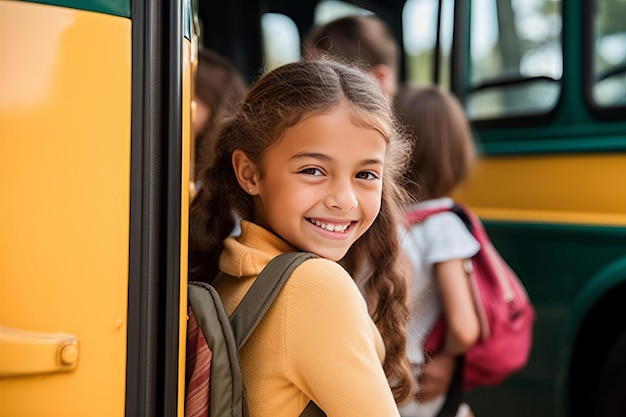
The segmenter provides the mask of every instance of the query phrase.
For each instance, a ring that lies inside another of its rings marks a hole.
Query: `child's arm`
[[[462,354],[476,342],[480,335],[479,321],[476,312],[468,278],[463,264],[464,260],[456,259],[434,264],[434,269],[441,296],[448,329],[443,349],[443,353],[454,355]]]
[[[477,341],[480,335],[480,329],[468,278],[463,265],[464,260],[458,259],[434,264],[434,270],[442,299],[443,307],[447,322],[447,333],[443,348],[432,356],[421,368],[418,381],[419,389],[416,395],[417,401],[428,401],[446,393],[456,368],[456,356],[463,353]]]
[[[421,366],[418,381],[418,391],[415,397],[419,402],[425,402],[436,398],[447,393],[457,365],[457,356],[439,352],[429,356],[427,361]]]

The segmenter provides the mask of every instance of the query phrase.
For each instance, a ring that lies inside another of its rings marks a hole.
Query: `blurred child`
[[[198,65],[195,80],[195,117],[192,124],[193,134],[195,140],[194,155],[194,178],[198,179],[202,165],[206,163],[211,153],[211,147],[218,129],[223,119],[228,115],[233,112],[238,102],[242,99],[246,92],[247,86],[241,73],[224,57],[209,49],[201,48],[198,52]]]
[[[411,298],[414,309],[408,328],[408,353],[417,376],[418,384],[426,384],[425,377],[436,370],[427,370],[423,367],[449,366],[478,340],[480,329],[466,272],[464,268],[464,261],[470,258],[479,250],[480,246],[457,215],[448,210],[430,216],[424,221],[411,226],[401,242],[412,263],[413,273]],[[469,175],[475,159],[475,146],[469,123],[459,102],[453,95],[435,86],[420,88],[407,86],[397,96],[397,114],[414,133],[415,142],[409,165],[406,188],[418,202],[408,207],[407,211],[420,208],[452,207],[453,201],[449,196]],[[432,396],[427,392],[419,391],[413,401],[400,410],[403,417],[436,417],[446,399],[445,395]],[[443,349],[428,358],[422,348],[427,334],[443,310],[445,314],[448,329]],[[455,404],[452,416],[463,417],[473,415],[466,404]]]
[[[302,56],[308,58],[326,54],[359,64],[371,73],[378,81],[388,97],[393,97],[397,91],[399,64],[399,47],[395,38],[385,22],[374,16],[352,15],[337,19],[321,26],[315,27],[305,36],[302,45]]]

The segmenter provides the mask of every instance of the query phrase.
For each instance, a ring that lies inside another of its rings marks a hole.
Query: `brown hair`
[[[199,49],[198,54],[198,66],[195,79],[195,96],[207,106],[210,114],[206,124],[200,128],[195,139],[195,174],[194,178],[198,178],[201,167],[205,164],[217,131],[222,121],[235,109],[236,105],[245,95],[247,86],[242,75],[232,64],[228,59],[208,49]]]
[[[314,27],[305,37],[302,44],[302,56],[307,57],[312,57],[319,53],[323,53],[357,62],[368,70],[377,65],[384,64],[392,68],[396,75],[399,67],[399,47],[393,35],[384,21],[375,16],[351,15],[334,20],[322,26]]]
[[[361,277],[360,283],[365,290],[373,319],[382,335],[386,349],[384,368],[397,401],[404,401],[410,394],[413,382],[409,362],[405,354],[406,324],[408,319],[407,286],[408,280],[403,266],[399,244],[398,229],[400,208],[405,202],[402,189],[397,183],[404,170],[409,143],[405,138],[397,135],[395,122],[390,104],[375,81],[360,69],[327,59],[286,64],[264,74],[250,89],[239,107],[235,117],[226,122],[217,140],[212,159],[200,177],[201,186],[190,207],[190,279],[205,280],[216,275],[218,258],[223,248],[223,241],[231,232],[235,224],[233,210],[244,219],[254,221],[252,197],[239,186],[232,167],[231,156],[234,150],[241,149],[253,162],[260,163],[266,150],[280,138],[286,129],[296,124],[307,115],[330,111],[345,102],[351,111],[354,122],[374,127],[382,133],[388,143],[383,180],[381,210],[370,229],[354,244],[340,262],[353,277]]]
[[[459,101],[454,95],[436,86],[418,87],[405,85],[396,97],[398,117],[404,122],[415,138],[415,142],[405,181],[405,187],[409,193],[421,200],[425,200],[447,196],[468,177],[475,162],[476,153],[474,140],[469,122]]]

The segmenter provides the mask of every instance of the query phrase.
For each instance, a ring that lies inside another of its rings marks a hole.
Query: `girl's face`
[[[341,106],[327,114],[311,115],[285,131],[283,138],[267,150],[264,156],[256,184],[255,221],[274,232],[299,249],[336,261],[344,257],[351,246],[371,226],[379,212],[381,204],[383,166],[387,145],[383,136],[376,130],[357,126],[352,123],[345,108]]]

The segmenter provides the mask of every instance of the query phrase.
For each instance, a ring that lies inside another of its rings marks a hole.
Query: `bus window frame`
[[[470,117],[470,121],[478,130],[512,127],[540,126],[548,123],[556,117],[561,110],[563,103],[563,93],[565,86],[566,67],[565,58],[565,52],[563,48],[563,42],[561,42],[561,54],[563,61],[561,79],[554,79],[547,76],[511,78],[507,77],[497,77],[481,83],[474,85],[470,78],[471,74],[468,68],[472,67],[471,56],[469,52],[471,41],[470,31],[471,27],[471,4],[467,4],[467,9],[455,15],[455,30],[459,29],[458,23],[464,20],[462,16],[466,16],[466,27],[462,28],[463,33],[457,36],[467,36],[467,45],[461,45],[455,44],[452,56],[459,54],[459,48],[466,48],[467,52],[461,52],[465,58],[466,67],[459,69],[451,63],[453,73],[460,71],[460,74],[452,75],[454,80],[463,79],[463,84],[454,86],[453,91],[459,95],[466,106],[470,97],[475,91],[498,87],[508,87],[538,80],[551,80],[561,85],[557,98],[552,108],[545,110],[541,109],[536,112],[505,114],[493,117],[479,118]],[[561,0],[561,17],[564,27],[566,18],[564,4],[566,0]],[[455,0],[455,6],[465,2]]]
[[[598,2],[603,0],[590,0],[584,2],[584,7],[582,27],[583,29],[583,60],[584,98],[589,111],[596,119],[606,121],[623,119],[626,112],[626,105],[601,105],[596,102],[593,91],[594,87],[594,72],[593,63],[595,54],[594,43],[594,22],[598,6]]]

